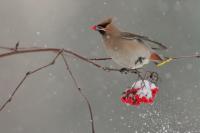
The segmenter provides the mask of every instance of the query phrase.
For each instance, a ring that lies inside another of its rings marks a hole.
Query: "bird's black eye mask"
[[[105,28],[111,23],[107,22],[104,22],[106,23],[102,23],[98,25],[97,26],[98,30],[100,34],[105,35],[106,31]]]
[[[97,26],[100,28],[102,28],[97,31],[102,35],[105,35],[106,33],[105,29],[103,27]]]

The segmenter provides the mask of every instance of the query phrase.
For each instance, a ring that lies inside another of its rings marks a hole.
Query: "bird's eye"
[[[96,29],[100,31],[101,29],[101,31],[105,31],[105,28],[99,25],[95,27],[97,28]]]

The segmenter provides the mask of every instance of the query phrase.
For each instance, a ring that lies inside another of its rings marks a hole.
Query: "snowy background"
[[[15,1],[11,0],[0,0],[0,46],[15,46],[16,41],[20,41],[20,46],[33,47],[31,46],[65,48],[73,50],[87,57],[106,57],[99,34],[93,31],[89,30],[90,26],[108,17],[113,16],[115,22],[121,29],[132,32],[143,34],[168,45],[170,48],[168,52],[164,52],[161,54],[174,56],[183,55],[189,55],[193,53],[200,52],[200,0],[156,0],[152,1],[148,0],[58,0],[19,0]],[[130,86],[132,82],[137,78],[133,75],[123,75],[113,72],[107,73],[81,61],[70,58],[69,60],[72,70],[84,92],[88,97],[91,103],[94,114],[96,133],[139,133],[143,132],[148,133],[196,133],[200,132],[200,61],[196,59],[192,60],[181,60],[166,65],[158,69],[152,64],[148,65],[145,69],[153,69],[160,73],[161,79],[159,83],[160,89],[159,93],[154,105],[143,105],[137,108],[124,105],[119,100],[121,94],[126,87]],[[65,66],[60,58],[56,64],[28,78],[15,96],[13,100],[0,114],[0,133],[90,133],[91,129],[89,119],[89,113],[85,102],[79,94],[70,78],[66,75]],[[0,103],[3,103],[27,71],[32,70],[50,61],[55,55],[48,53],[38,54],[26,54],[8,57],[0,59]],[[103,62],[102,65],[119,67],[111,62]]]

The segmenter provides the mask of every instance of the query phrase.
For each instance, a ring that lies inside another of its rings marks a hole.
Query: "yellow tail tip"
[[[158,67],[165,65],[165,64],[170,62],[174,59],[172,58],[167,58],[169,59],[165,60],[162,62],[156,65]]]

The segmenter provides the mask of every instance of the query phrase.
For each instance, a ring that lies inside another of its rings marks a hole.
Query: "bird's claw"
[[[118,71],[120,71],[120,73],[127,74],[129,71],[130,70],[126,68],[122,68]]]
[[[151,81],[156,83],[158,81],[159,77],[158,73],[154,72],[151,72],[149,77]]]

